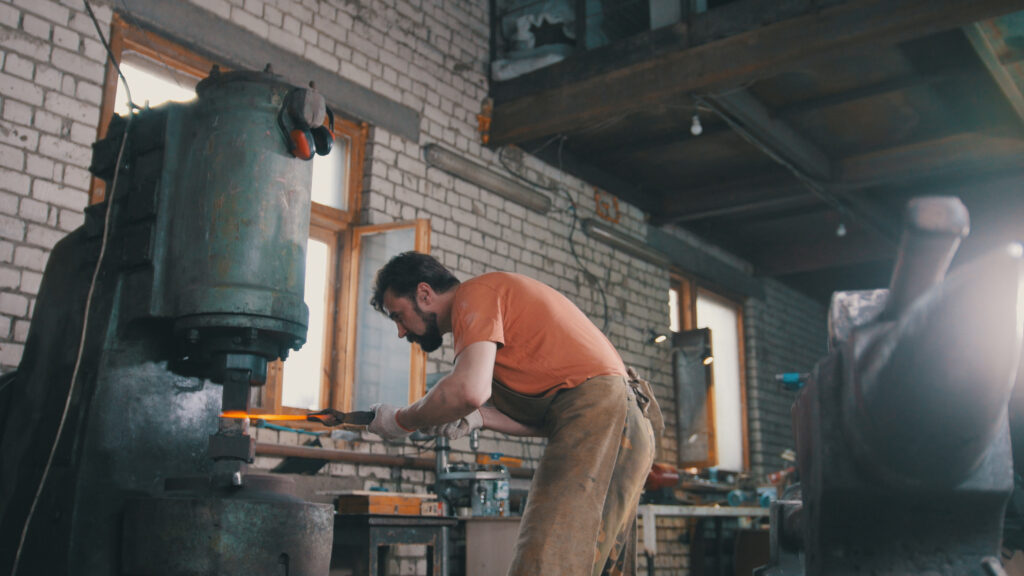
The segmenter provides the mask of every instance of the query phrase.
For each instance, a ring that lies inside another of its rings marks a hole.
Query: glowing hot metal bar
[[[253,420],[278,421],[306,421],[308,416],[300,414],[250,414],[245,411],[226,411],[221,413],[219,417],[226,418],[232,418],[243,419],[247,418]]]

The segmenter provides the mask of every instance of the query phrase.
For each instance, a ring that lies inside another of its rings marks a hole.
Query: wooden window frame
[[[414,240],[414,250],[424,252],[428,251],[430,246],[430,222],[424,218],[411,221],[353,227],[348,246],[349,253],[344,258],[350,269],[344,278],[347,287],[345,309],[350,311],[345,320],[345,334],[356,334],[357,310],[367,313],[378,313],[367,307],[365,301],[361,307],[358,301],[358,282],[360,274],[368,272],[359,270],[359,252],[361,245],[361,237],[365,235],[407,228],[415,225]],[[333,407],[338,410],[349,411],[353,409],[355,390],[355,370],[356,342],[355,338],[347,338],[345,342],[344,352],[340,354],[345,358],[341,397]],[[418,344],[412,344],[408,400],[411,404],[426,394],[426,383],[425,372],[427,355]],[[372,274],[377,271],[368,271]]]
[[[157,62],[161,62],[169,69],[199,79],[204,78],[213,67],[214,62],[158,35],[147,31],[126,21],[120,14],[114,13],[111,21],[110,38],[110,47],[114,60],[120,63],[126,52],[136,53]],[[98,139],[105,137],[113,116],[119,80],[117,70],[108,58],[106,62],[106,70],[102,95],[100,119],[97,134]],[[94,177],[91,186],[89,204],[103,202],[105,191],[105,183],[100,179]]]
[[[366,122],[358,123],[338,117],[335,121],[333,131],[335,142],[345,139],[348,143],[347,164],[344,170],[348,180],[345,185],[348,192],[345,210],[316,203],[312,203],[310,225],[335,230],[340,230],[357,223],[361,207],[364,162],[369,130],[369,126]]]
[[[697,329],[696,307],[698,295],[713,299],[736,310],[739,366],[740,421],[742,440],[743,470],[729,472],[742,472],[750,470],[750,459],[746,373],[746,357],[742,299],[714,287],[703,285],[693,278],[673,271],[670,275],[670,289],[676,290],[679,296],[678,316],[677,321],[682,331]],[[699,462],[679,462],[683,466],[703,468],[718,465],[716,421],[710,417],[711,428],[709,432],[709,457],[707,461]],[[710,413],[715,415],[715,387],[714,370],[712,369],[708,384],[708,400]]]
[[[327,328],[323,341],[325,358],[321,360],[320,381],[320,407],[331,407],[337,394],[332,384],[336,382],[335,376],[340,372],[340,362],[338,350],[347,335],[344,331],[339,329],[342,312],[337,303],[344,301],[343,291],[345,287],[340,275],[346,264],[344,256],[346,240],[344,232],[336,229],[310,224],[310,239],[318,240],[328,245],[331,257],[328,265],[327,278],[333,279],[326,292],[326,309],[332,317],[327,324]],[[262,391],[261,407],[250,409],[254,413],[289,413],[298,414],[308,412],[303,409],[289,407],[282,405],[283,389],[283,361],[278,360],[268,364],[267,379]],[[289,425],[301,424],[296,422]]]
[[[114,60],[120,63],[126,52],[135,53],[199,81],[206,77],[217,63],[189,49],[128,22],[119,13],[113,13],[110,34],[110,46]],[[345,210],[314,203],[311,213],[311,224],[328,228],[355,223],[361,208],[361,192],[365,151],[369,128],[368,123],[351,121],[339,116],[335,122],[333,133],[336,141],[346,139],[349,143],[349,156],[346,168],[348,197]],[[97,138],[102,139],[106,134],[113,116],[119,79],[116,68],[107,60]],[[102,202],[105,191],[105,183],[100,179],[94,177],[90,195],[90,204]],[[231,70],[228,66],[220,65],[221,70]]]

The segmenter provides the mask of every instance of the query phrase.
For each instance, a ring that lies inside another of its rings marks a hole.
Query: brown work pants
[[[643,487],[654,457],[654,439],[650,423],[641,410],[634,392],[622,376],[601,376],[593,378],[574,388],[560,391],[550,403],[542,417],[548,443],[534,476],[521,523],[514,559],[509,574],[515,576],[568,576],[636,574],[636,510]],[[526,414],[508,414],[514,418],[532,421]]]

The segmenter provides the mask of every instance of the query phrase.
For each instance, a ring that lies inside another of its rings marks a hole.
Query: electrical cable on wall
[[[498,153],[498,158],[503,167],[516,178],[532,186],[554,193],[563,192],[566,196],[569,203],[564,212],[571,213],[572,219],[567,237],[570,249],[578,268],[590,284],[597,289],[602,299],[603,313],[603,319],[601,331],[607,335],[609,320],[607,294],[599,278],[590,272],[581,259],[575,247],[574,235],[578,221],[577,204],[566,187],[560,185],[548,186],[534,182],[520,174],[509,165],[504,157],[507,146],[502,146]],[[559,143],[557,152],[559,173],[563,172],[562,152],[564,143],[568,137],[559,134],[550,138],[537,148],[530,155],[538,153],[557,139]]]
[[[99,254],[92,276],[85,302],[82,328],[75,362],[66,398],[55,436],[37,489],[24,523],[15,555],[12,571],[12,576],[16,575],[28,530],[52,466],[53,461],[66,422],[71,400],[76,385],[84,351],[91,305],[97,281],[105,256],[108,243],[113,200],[131,125],[133,113],[129,113],[127,118],[116,161],[105,213]],[[101,29],[98,21],[88,0],[83,0],[86,9],[106,50],[112,64],[124,84],[129,106],[133,110],[138,109],[131,97],[131,93],[126,80]]]

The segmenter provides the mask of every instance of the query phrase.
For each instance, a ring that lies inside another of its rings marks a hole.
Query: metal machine
[[[1012,245],[945,277],[947,269],[968,226],[967,209],[954,197],[929,197],[912,200],[907,209],[906,228],[889,290],[838,293],[833,297],[829,320],[831,353],[816,366],[793,409],[801,487],[772,505],[772,564],[755,572],[761,576],[974,575],[1003,575],[999,559],[1004,510],[1014,486],[1007,409],[1018,366],[1024,332],[1024,273],[1020,245]]]
[[[510,515],[510,473],[507,467],[501,464],[449,463],[448,454],[450,447],[448,439],[438,435],[436,439],[435,453],[436,457],[435,492],[443,499],[457,516],[461,510],[467,510],[473,517],[490,516],[506,517]],[[477,452],[479,431],[473,430],[471,437],[471,451]]]
[[[102,575],[325,575],[328,571],[334,517],[329,506],[306,503],[293,496],[287,479],[247,473],[255,450],[246,419],[219,417],[223,410],[248,411],[252,388],[265,383],[267,364],[305,343],[308,310],[303,301],[305,253],[309,227],[311,164],[302,161],[317,142],[301,139],[322,125],[327,109],[313,89],[292,87],[267,68],[264,72],[214,72],[197,86],[198,100],[146,110],[112,121],[107,138],[95,144],[92,171],[107,182],[107,201],[87,208],[85,224],[56,245],[47,266],[21,364],[15,374],[5,376],[0,411],[0,573]]]

